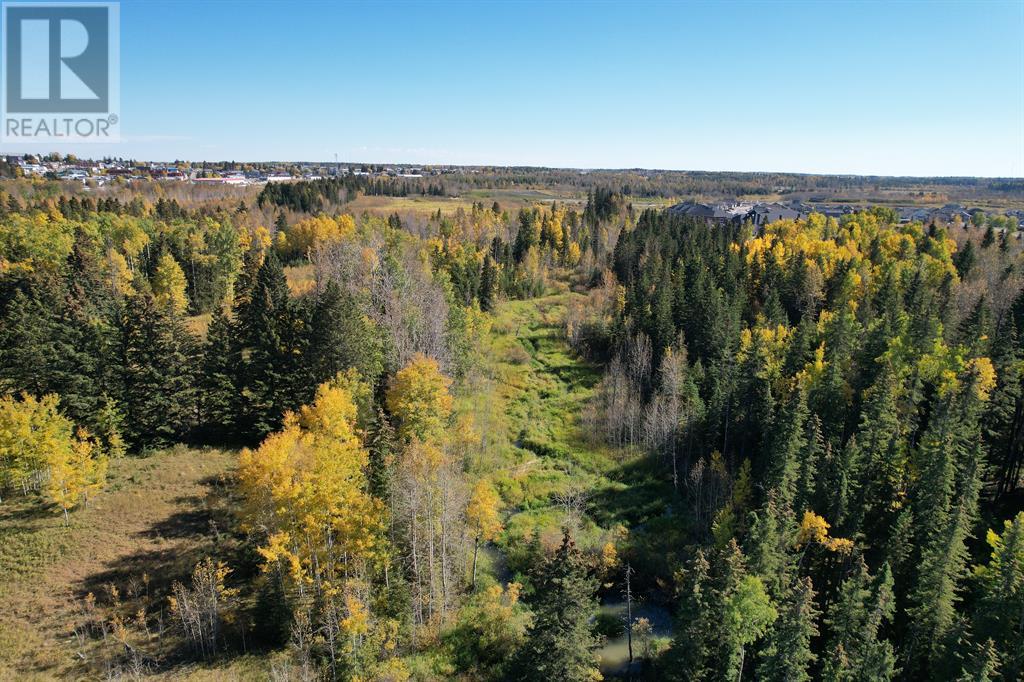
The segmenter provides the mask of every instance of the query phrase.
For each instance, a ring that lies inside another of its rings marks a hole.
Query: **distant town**
[[[646,170],[608,171],[541,169],[510,169],[448,165],[376,164],[343,162],[174,162],[141,161],[116,158],[90,160],[55,154],[40,156],[26,154],[3,156],[9,175],[80,183],[87,189],[102,187],[111,183],[168,182],[215,186],[262,186],[269,184],[358,176],[376,179],[410,180],[448,176],[472,177],[481,174],[512,171],[570,173],[580,178],[597,176],[603,173],[628,173],[643,180],[684,175],[690,178],[739,177],[749,182],[758,177],[793,179],[785,174],[715,173]],[[800,219],[813,212],[836,218],[865,209],[865,200],[845,204],[835,196],[818,197],[801,187],[774,184],[760,189],[782,195],[791,194],[794,198],[781,201],[750,201],[728,200],[709,202],[690,200],[667,207],[670,212],[705,220],[710,224],[751,223],[757,228],[781,219]],[[978,222],[974,217],[983,212],[996,229],[1024,230],[1024,208],[1015,204],[997,211],[963,202],[928,201],[928,196],[911,204],[902,205],[886,202],[897,214],[901,223],[912,222],[950,224],[958,221],[965,225]],[[626,194],[638,198],[667,195],[664,187],[656,194],[645,188],[632,187]],[[802,176],[822,179],[831,186],[847,176]],[[884,179],[901,187],[915,179],[888,178]],[[879,179],[848,176],[849,180],[863,184]],[[1016,181],[1004,184],[1011,194],[1017,190]],[[926,193],[904,191],[903,196],[917,197]],[[694,195],[677,187],[678,196]],[[959,179],[930,179],[944,183]],[[990,180],[993,186],[1000,187],[998,180]],[[516,185],[513,178],[507,184]]]
[[[446,166],[399,166],[352,164],[267,163],[253,164],[230,164],[231,168],[216,168],[202,164],[145,162],[120,159],[110,159],[95,161],[54,155],[43,157],[27,155],[5,156],[7,164],[18,171],[22,177],[36,177],[79,182],[89,185],[101,186],[116,179],[129,182],[148,180],[187,182],[199,184],[250,185],[301,180],[315,180],[330,176],[357,175],[403,178],[416,178],[466,172],[458,168]]]

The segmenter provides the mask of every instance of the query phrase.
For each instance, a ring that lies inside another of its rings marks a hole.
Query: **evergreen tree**
[[[913,500],[917,531],[916,545],[920,550],[917,572],[917,582],[911,593],[911,605],[907,610],[912,622],[911,657],[916,670],[924,671],[943,654],[956,617],[956,605],[961,600],[960,583],[966,573],[968,556],[965,542],[970,536],[976,515],[983,463],[978,418],[982,396],[978,382],[983,379],[972,372],[963,373],[959,390],[950,390],[933,415],[917,456],[920,475]]]
[[[905,392],[903,383],[893,368],[886,368],[868,392],[856,438],[857,451],[852,458],[857,464],[857,494],[851,527],[883,542],[889,537],[896,515],[905,503],[908,482],[907,421],[899,406]]]
[[[488,312],[492,310],[496,301],[498,281],[497,280],[497,274],[494,263],[489,255],[485,255],[482,266],[480,284],[478,296],[481,310]]]
[[[885,639],[882,631],[887,623],[891,621],[895,610],[892,575],[888,565],[884,565],[876,578],[871,577],[865,564],[860,561],[853,574],[841,584],[837,601],[831,607],[826,621],[831,635],[823,657],[824,663],[822,679],[837,682],[874,682],[892,679],[897,674],[895,654],[891,643]]]
[[[238,401],[235,412],[241,435],[248,440],[258,440],[279,427],[285,410],[298,406],[288,391],[292,379],[287,372],[293,359],[288,345],[293,331],[291,327],[294,317],[285,276],[281,264],[273,250],[269,250],[257,271],[250,290],[238,298],[235,314],[237,348],[234,354],[238,365]]]
[[[811,679],[810,668],[817,658],[812,649],[812,642],[818,635],[817,619],[820,614],[814,602],[815,596],[811,579],[806,577],[795,581],[790,585],[779,607],[779,617],[773,625],[767,636],[767,645],[762,652],[757,674],[758,680],[789,682],[804,682]]]
[[[235,356],[233,352],[234,328],[224,311],[218,307],[214,313],[208,329],[202,360],[202,373],[200,377],[202,422],[208,435],[216,441],[222,442],[236,437],[235,411],[238,389],[236,384],[239,368],[235,362]]]
[[[805,435],[808,412],[806,402],[806,395],[802,387],[798,386],[794,391],[781,415],[776,421],[768,452],[768,485],[776,494],[776,502],[779,506],[792,511],[800,478],[801,458],[808,444]]]
[[[990,639],[980,644],[972,647],[959,676],[956,678],[957,682],[990,682],[1000,677],[1000,656],[994,644]],[[1009,675],[1004,679],[1015,679]]]
[[[954,263],[958,273],[962,279],[967,279],[973,271],[977,258],[973,241],[968,239],[963,248],[959,251],[954,259]]]
[[[680,593],[680,603],[676,620],[675,635],[670,649],[667,655],[668,663],[664,672],[667,678],[679,680],[703,680],[709,678],[714,668],[712,657],[718,624],[715,620],[718,609],[711,579],[709,563],[702,550],[698,549],[694,557],[689,563],[684,573]]]
[[[1011,520],[1005,521],[1002,534],[990,530],[986,536],[991,551],[989,562],[975,568],[975,578],[979,593],[973,615],[973,631],[986,649],[991,648],[1002,658],[999,668],[1005,679],[1018,679],[1024,672],[1024,574],[1024,511]],[[992,659],[992,655],[985,655],[985,659]]]
[[[121,349],[124,404],[128,439],[137,448],[165,447],[182,439],[193,427],[196,415],[195,362],[195,342],[183,321],[173,310],[158,305],[149,294],[139,294],[128,299],[121,323]]]
[[[534,612],[534,620],[528,632],[526,643],[520,655],[520,673],[523,679],[554,680],[569,682],[589,682],[597,677],[595,651],[599,642],[592,630],[591,619],[597,607],[595,596],[598,582],[591,576],[584,558],[567,530],[560,549],[545,562],[529,604]]]
[[[355,368],[363,379],[373,386],[383,370],[383,351],[380,341],[380,335],[367,316],[362,313],[353,297],[332,280],[328,282],[314,302],[309,327],[309,339],[306,362],[311,374],[307,385],[314,387],[332,378],[338,373],[350,368]]]
[[[382,409],[378,409],[376,417],[373,421],[367,440],[369,455],[369,468],[367,476],[371,494],[378,498],[387,502],[391,502],[394,459],[397,446],[397,438],[395,430],[388,416]]]
[[[821,422],[817,415],[811,415],[808,421],[808,428],[805,447],[799,457],[799,470],[793,508],[795,514],[800,515],[808,509],[825,508],[819,501],[818,486],[817,478],[825,455],[825,445],[821,431]]]

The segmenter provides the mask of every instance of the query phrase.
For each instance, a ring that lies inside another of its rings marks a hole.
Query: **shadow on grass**
[[[607,528],[620,522],[630,528],[641,526],[650,519],[665,516],[674,494],[670,482],[666,480],[655,464],[645,457],[621,465],[605,474],[610,483],[593,491],[588,503],[588,514],[599,524]]]
[[[6,497],[0,507],[0,523],[5,527],[12,527],[13,523],[25,524],[51,518],[60,513],[59,508],[45,502],[39,497],[35,495],[28,496]]]

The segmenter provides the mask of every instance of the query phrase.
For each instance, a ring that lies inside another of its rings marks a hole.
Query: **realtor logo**
[[[113,142],[119,140],[119,5],[112,2],[84,3],[49,3],[3,2],[3,117],[2,140],[6,142]]]

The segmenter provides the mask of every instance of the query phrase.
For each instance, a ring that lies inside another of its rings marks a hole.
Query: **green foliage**
[[[818,635],[817,619],[820,614],[815,604],[815,592],[810,578],[803,578],[790,585],[779,607],[779,615],[767,637],[767,645],[761,653],[761,661],[757,669],[757,678],[770,681],[801,682],[812,679],[810,667],[818,658],[812,649],[812,642]]]
[[[744,664],[746,647],[761,638],[776,619],[778,614],[760,579],[752,575],[748,575],[740,579],[726,599],[724,606],[724,618],[722,625],[729,653],[727,666],[729,678],[740,675]]]
[[[595,655],[598,639],[592,630],[591,621],[597,606],[595,598],[597,582],[590,574],[583,556],[566,530],[560,548],[538,568],[531,595],[528,602],[534,614],[534,620],[527,633],[526,643],[520,653],[517,666],[518,673],[526,679],[556,679],[571,682],[583,682],[593,680],[597,673]]]
[[[184,438],[195,425],[197,395],[195,377],[197,348],[195,340],[173,308],[160,307],[150,295],[139,294],[127,300],[120,327],[120,351],[127,439],[136,448],[157,448],[166,447]]]
[[[987,540],[991,553],[988,563],[974,567],[975,579],[980,592],[973,619],[973,629],[978,641],[984,644],[985,651],[982,657],[985,661],[998,661],[1002,663],[985,663],[980,667],[991,675],[994,670],[999,670],[1005,679],[1016,679],[1024,670],[1024,651],[1021,646],[1021,635],[1024,631],[1024,511],[1013,519],[1005,521],[1002,535],[989,529]],[[982,679],[979,671],[973,679]]]
[[[883,630],[892,619],[895,609],[892,574],[886,564],[873,579],[862,561],[851,576],[842,583],[836,604],[830,609],[826,622],[832,634],[822,658],[824,662],[823,678],[827,680],[848,681],[890,680],[897,674],[896,659],[892,644],[884,637]]]

